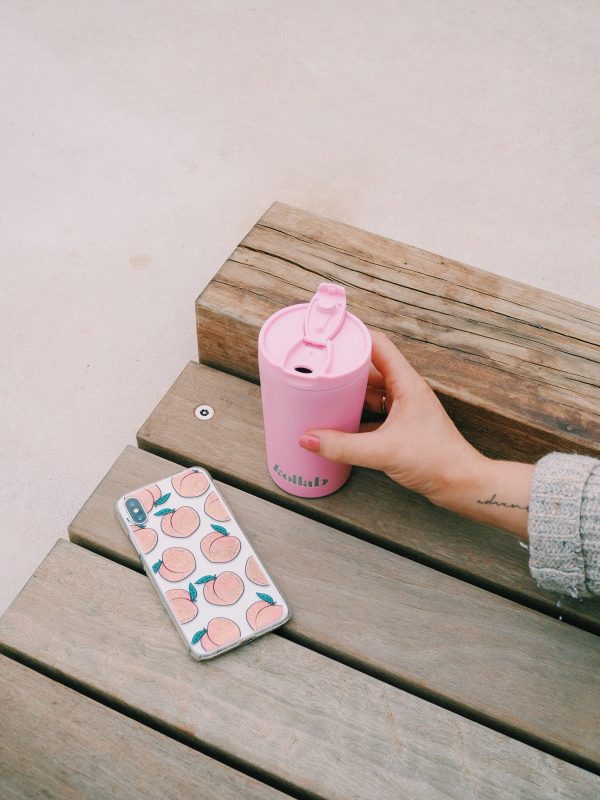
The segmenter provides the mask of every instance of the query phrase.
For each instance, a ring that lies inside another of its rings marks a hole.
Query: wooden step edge
[[[482,395],[476,402],[461,395],[458,390],[435,378],[427,377],[428,382],[463,435],[487,456],[497,458],[534,461],[551,451],[569,452],[600,457],[600,437],[591,437],[589,432],[580,432],[573,423],[573,410],[565,406],[563,416],[550,422],[551,415],[540,415],[535,419],[518,409],[506,408]],[[196,325],[199,362],[259,385],[257,344],[260,325],[241,318],[220,305],[216,308],[211,299],[210,283],[196,299]],[[413,348],[406,336],[385,330],[395,344],[411,359]],[[523,377],[520,387],[524,393],[530,391],[534,397],[539,393],[539,385]],[[227,339],[214,333],[227,329]],[[497,375],[490,375],[489,379],[498,379]],[[551,413],[555,417],[557,412],[555,407]]]

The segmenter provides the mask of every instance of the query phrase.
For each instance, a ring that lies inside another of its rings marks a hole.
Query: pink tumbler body
[[[318,497],[330,494],[342,486],[350,476],[352,466],[332,461],[302,448],[298,443],[300,436],[309,429],[332,428],[348,432],[357,432],[360,421],[371,362],[371,339],[368,329],[357,317],[346,310],[345,288],[335,284],[321,283],[311,302],[293,305],[279,310],[265,321],[259,333],[258,351],[261,391],[269,475],[279,487],[292,494],[304,497]]]

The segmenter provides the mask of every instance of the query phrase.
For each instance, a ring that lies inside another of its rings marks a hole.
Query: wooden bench
[[[323,278],[346,284],[352,310],[373,327],[386,328],[433,384],[463,429],[486,452],[531,460],[551,448],[590,453],[599,452],[592,363],[599,358],[600,314],[594,310],[276,203],[259,221],[196,301],[201,363],[189,363],[138,432],[138,448],[126,447],[69,526],[70,543],[60,539],[0,622],[3,733],[10,745],[0,752],[0,795],[14,796],[87,796],[170,797],[209,786],[223,797],[310,798],[487,797],[600,797],[600,602],[562,601],[539,590],[529,575],[526,549],[512,536],[444,512],[371,470],[354,469],[349,483],[332,496],[308,501],[282,492],[268,477],[256,365],[258,326],[276,307],[305,300]],[[114,515],[114,500],[133,487],[157,480],[192,462],[206,465],[289,601],[294,616],[283,628],[207,663],[190,659]],[[499,375],[506,375],[507,362],[531,402],[516,403],[508,378],[501,397]],[[196,420],[193,409],[206,402],[216,409],[209,423]],[[493,328],[497,339],[493,356],[480,345]],[[549,393],[537,404],[543,385]]]

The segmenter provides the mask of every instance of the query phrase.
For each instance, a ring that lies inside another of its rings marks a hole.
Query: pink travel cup
[[[298,444],[299,437],[308,429],[331,428],[347,432],[357,432],[359,425],[368,381],[372,344],[370,333],[364,323],[346,309],[346,296],[344,287],[331,283],[321,283],[311,301],[282,308],[269,317],[261,327],[258,340],[258,355],[263,414],[269,475],[279,487],[294,495],[313,498],[328,495],[343,486],[350,476],[351,466],[333,461],[306,450]]]

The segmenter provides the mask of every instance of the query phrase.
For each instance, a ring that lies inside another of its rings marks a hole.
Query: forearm
[[[524,539],[528,538],[527,529],[534,465],[516,462],[493,460],[478,453],[470,459],[468,465],[457,465],[456,473],[445,480],[443,486],[428,498],[437,505],[451,510],[471,519],[506,530]]]

